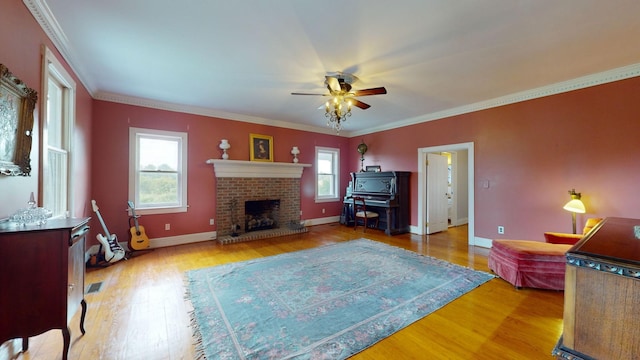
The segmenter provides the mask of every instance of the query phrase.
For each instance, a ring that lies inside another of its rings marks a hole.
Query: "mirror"
[[[37,100],[37,92],[27,86],[10,72],[6,66],[0,63],[0,174],[12,176],[29,176],[31,171],[30,156],[32,144],[32,134],[34,119],[34,111]]]

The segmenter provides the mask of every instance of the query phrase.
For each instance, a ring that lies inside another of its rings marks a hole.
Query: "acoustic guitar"
[[[130,237],[129,241],[128,246],[131,250],[143,250],[149,246],[149,239],[145,232],[144,226],[139,225],[138,217],[135,213],[135,207],[133,201],[128,201],[128,205],[131,210],[132,216],[129,221],[131,226],[132,219],[134,224],[130,229]]]

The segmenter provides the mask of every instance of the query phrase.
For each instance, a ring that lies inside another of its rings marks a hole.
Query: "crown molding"
[[[480,102],[389,123],[385,125],[361,131],[342,131],[339,135],[330,129],[240,114],[224,112],[207,108],[176,104],[115,94],[97,92],[91,84],[82,67],[74,58],[72,49],[67,38],[50,9],[44,0],[22,0],[26,6],[89,93],[95,99],[152,108],[193,114],[298,130],[344,137],[354,137],[445,118],[516,103],[594,86],[640,76],[640,64],[635,64],[577,78]]]
[[[368,129],[363,131],[343,131],[337,136],[348,137],[354,137],[398,128],[488,109],[563,93],[622,80],[640,76],[640,63],[585,76],[570,80],[528,90],[492,99],[411,118]],[[239,114],[219,111],[207,108],[176,104],[137,98],[116,94],[99,93],[93,98],[101,100],[173,111],[266,125],[332,135],[337,135],[329,129]]]
[[[400,121],[389,123],[383,126],[377,127],[360,132],[354,130],[349,134],[352,136],[359,136],[421,123],[469,113],[492,108],[559,94],[640,76],[640,64],[633,64],[628,66],[622,67],[561,82],[492,99],[420,116]]]
[[[89,78],[85,76],[82,68],[73,56],[74,52],[65,33],[60,26],[45,0],[23,0],[23,2],[42,29],[52,42],[78,79],[89,92],[91,94],[93,89],[88,82]]]
[[[99,92],[92,98],[99,100],[137,106],[172,111],[218,118],[228,120],[239,121],[270,126],[280,127],[298,130],[331,135],[336,135],[332,129],[282,121],[259,117],[241,114],[226,112],[209,108],[186,105],[147,99],[111,93]],[[345,131],[345,133],[339,136],[349,137],[349,133]]]

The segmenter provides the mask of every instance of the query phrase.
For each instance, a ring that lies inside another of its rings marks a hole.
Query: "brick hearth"
[[[206,162],[214,165],[214,170],[216,174],[216,204],[217,236],[218,240],[224,243],[253,240],[274,236],[281,236],[283,232],[290,233],[306,232],[306,228],[300,228],[300,185],[303,168],[311,166],[307,164],[269,163],[211,159]],[[251,236],[246,235],[244,216],[245,212],[244,205],[245,201],[262,200],[273,200],[280,199],[279,228],[274,231],[263,231],[250,232]],[[231,238],[233,219],[240,227],[240,236]]]
[[[218,178],[216,192],[217,206],[216,215],[218,223],[217,232],[218,236],[230,235],[232,228],[232,219],[234,214],[236,222],[241,226],[240,233],[246,232],[244,219],[245,215],[244,206],[245,201],[280,199],[280,205],[279,222],[281,227],[285,227],[292,222],[300,222],[300,179],[286,178],[277,179],[271,178]],[[232,202],[236,200],[235,215],[232,211]]]

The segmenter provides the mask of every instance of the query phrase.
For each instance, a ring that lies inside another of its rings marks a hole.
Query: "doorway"
[[[468,229],[468,245],[475,245],[474,220],[474,142],[465,143],[452,144],[418,149],[418,225],[417,233],[423,236],[426,232],[427,196],[428,181],[427,183],[427,158],[429,153],[457,152],[466,151],[467,155],[467,167],[461,166],[458,169],[460,174],[467,173],[466,179],[467,184],[466,189],[463,187],[458,187],[457,192],[467,191]],[[453,164],[454,168],[457,165]]]

